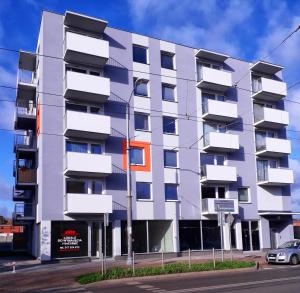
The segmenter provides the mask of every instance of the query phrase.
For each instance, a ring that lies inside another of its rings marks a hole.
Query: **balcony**
[[[110,79],[104,77],[91,75],[72,71],[67,71],[65,77],[65,97],[72,99],[80,100],[86,102],[86,101],[103,103],[107,100],[110,94]]]
[[[13,201],[25,201],[31,199],[33,195],[33,191],[31,190],[20,190],[13,188]]]
[[[15,206],[13,214],[13,223],[17,223],[29,221],[33,221],[35,220],[34,209],[32,204],[30,203],[16,203]]]
[[[197,87],[203,89],[209,89],[223,92],[225,91],[232,86],[232,77],[230,72],[223,71],[207,67],[202,67],[198,69],[198,80]]]
[[[16,187],[17,189],[21,189],[29,187],[34,187],[36,184],[36,170],[37,169],[24,167],[18,166],[17,167],[15,163],[14,166],[13,172],[15,177],[16,183]]]
[[[108,213],[112,213],[112,195],[92,194],[77,194],[71,193],[65,195],[65,214],[88,214],[92,215]]]
[[[210,132],[204,135],[204,146],[203,150],[207,151],[211,151],[230,152],[235,151],[239,149],[239,136],[234,134],[226,133],[214,132]]]
[[[256,155],[258,156],[277,157],[281,157],[287,155],[291,153],[291,144],[290,140],[285,139],[273,138],[269,137],[265,137],[260,139],[256,139]]]
[[[67,31],[65,38],[65,53],[64,57],[65,61],[91,65],[96,66],[101,66],[105,65],[109,57],[109,45],[108,41],[103,40],[99,38],[92,37],[78,33],[75,33]]]
[[[229,183],[237,181],[237,178],[236,167],[220,165],[205,165],[201,167],[201,182],[204,183]]]
[[[15,128],[17,129],[21,129],[25,130],[30,129],[35,130],[36,126],[36,108],[32,101],[28,102],[29,101],[25,101],[23,102],[18,102],[16,107],[15,118]]]
[[[71,152],[67,152],[65,159],[65,175],[70,176],[86,176],[99,177],[103,177],[107,176],[112,173],[112,165],[111,156],[107,155],[96,154],[84,153]]]
[[[208,198],[204,198],[206,199],[202,199],[202,213],[206,215],[213,215],[218,213],[218,205],[221,205],[224,211],[225,210],[229,210],[227,211],[233,214],[237,214],[239,213],[238,206],[238,200],[236,199],[226,199]]]
[[[258,185],[265,186],[282,186],[287,185],[295,183],[294,182],[293,170],[284,168],[274,168],[266,167],[266,168],[259,169],[257,173],[257,177]]]
[[[31,153],[36,151],[36,137],[32,135],[26,135],[16,134],[14,138],[14,152],[23,153],[21,154]]]
[[[23,69],[19,69],[18,71],[17,86],[17,100],[35,100],[36,98],[36,82],[35,78],[34,73],[33,71]]]
[[[205,119],[210,119],[215,121],[230,122],[238,118],[237,107],[238,106],[234,103],[225,102],[221,101],[213,100],[208,100],[203,103],[203,113],[202,118]]]
[[[270,101],[277,101],[281,99],[287,95],[287,90],[286,83],[276,80],[265,78],[264,77],[256,78],[252,77],[252,97],[253,99]]]
[[[286,111],[270,108],[264,107],[260,105],[254,104],[254,126],[259,127],[273,129],[279,129],[288,125],[289,123],[289,113]]]
[[[106,139],[111,133],[111,119],[109,116],[87,113],[79,112],[68,110],[67,109],[65,117],[65,135],[71,137],[75,137],[93,139]]]

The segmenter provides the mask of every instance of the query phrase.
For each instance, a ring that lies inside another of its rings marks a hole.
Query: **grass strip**
[[[148,267],[136,268],[134,276],[131,268],[123,268],[119,267],[111,268],[107,270],[106,274],[102,275],[101,272],[97,272],[81,275],[76,277],[75,280],[81,284],[86,284],[100,281],[104,280],[119,279],[133,277],[151,276],[155,275],[170,274],[190,272],[210,271],[214,270],[218,270],[233,269],[254,267],[255,262],[251,261],[226,261],[222,262],[216,262],[216,267],[214,268],[213,262],[197,263],[191,264],[191,269],[187,263],[179,263],[165,264],[164,269],[160,266],[152,267]]]

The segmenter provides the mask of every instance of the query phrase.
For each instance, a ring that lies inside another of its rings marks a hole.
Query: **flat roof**
[[[68,26],[74,27],[88,31],[94,32],[97,33],[103,33],[108,23],[107,21],[100,19],[81,14],[69,11],[66,11],[65,14],[64,24]]]
[[[273,75],[282,70],[283,68],[282,66],[263,61],[258,61],[250,67],[251,70]]]
[[[213,60],[219,62],[223,62],[231,56],[224,54],[208,50],[202,48],[200,49],[199,49],[195,55],[196,57],[206,59]]]

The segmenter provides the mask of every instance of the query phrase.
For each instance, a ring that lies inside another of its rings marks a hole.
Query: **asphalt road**
[[[238,292],[246,293],[251,292],[264,293],[272,293],[283,292],[287,293],[300,292],[300,265],[293,267],[286,265],[270,265],[259,271],[251,269],[246,271],[208,272],[182,274],[118,280],[99,282],[83,286],[81,286],[73,280],[78,273],[78,269],[82,270],[89,264],[82,264],[79,269],[78,265],[72,265],[68,270],[52,266],[38,270],[30,270],[24,273],[8,274],[0,274],[0,292],[18,292],[45,293],[52,292],[65,293],[69,292],[90,293],[98,292],[105,293],[134,293],[138,292],[161,293],[220,292]]]
[[[224,272],[200,274],[195,273],[186,275],[168,276],[162,276],[149,279],[124,281],[117,284],[103,284],[99,283],[86,286],[82,292],[125,293],[145,292],[154,293],[172,293],[205,292],[238,292],[246,293],[250,292],[279,293],[285,292],[287,293],[300,292],[300,266],[293,267],[287,266],[276,266],[271,266],[259,271],[237,272]]]

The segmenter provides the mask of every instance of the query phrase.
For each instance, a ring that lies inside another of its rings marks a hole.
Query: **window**
[[[148,114],[140,113],[136,113],[134,114],[135,124],[135,130],[149,130],[149,116]]]
[[[133,45],[133,61],[136,62],[140,63],[147,64],[147,48],[135,45]]]
[[[176,134],[176,118],[172,117],[168,117],[164,116],[163,119],[163,133],[172,134]]]
[[[164,150],[164,166],[167,167],[177,167],[177,151],[168,150]]]
[[[147,98],[148,94],[148,81],[144,80],[140,81],[136,84],[136,85],[134,89],[134,94],[138,96],[146,96]],[[135,83],[135,80],[134,81]]]
[[[239,188],[238,189],[238,200],[241,202],[249,202],[249,188],[247,187],[241,187]]]
[[[94,154],[102,154],[102,146],[98,144],[91,144],[91,153]]]
[[[224,199],[225,197],[226,190],[225,187],[206,186],[202,186],[201,189],[201,191],[202,199],[209,198],[217,198]]]
[[[169,184],[165,184],[165,200],[176,200],[178,199],[177,194],[177,184],[171,184],[167,183]]]
[[[84,181],[66,180],[66,193],[86,193],[86,183]]]
[[[215,160],[215,165],[225,165],[225,156],[223,155],[216,155]]]
[[[144,150],[141,148],[130,148],[130,163],[134,165],[143,165],[144,163],[144,153],[143,155]]]
[[[72,152],[87,153],[88,149],[88,144],[86,143],[81,143],[69,141],[67,141],[66,144],[66,151],[68,152]]]
[[[103,106],[102,108],[98,107],[91,106],[90,109],[90,113],[95,114],[102,114],[103,112]]]
[[[99,180],[93,180],[92,183],[92,194],[102,194],[103,192],[103,182]]]
[[[76,111],[81,112],[87,112],[87,106],[80,105],[76,104],[66,103],[66,110]]]
[[[136,182],[136,195],[137,199],[142,200],[150,200],[151,198],[151,185],[150,183],[142,182]]]
[[[175,87],[172,85],[166,84],[162,84],[162,99],[168,101],[170,101],[174,102],[175,100]]]
[[[173,60],[173,56],[174,56],[173,54],[168,52],[163,52],[162,50],[161,55],[161,67],[164,68],[173,70],[174,69]]]

